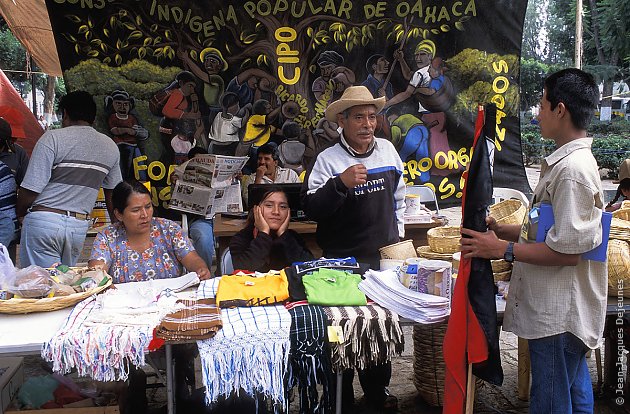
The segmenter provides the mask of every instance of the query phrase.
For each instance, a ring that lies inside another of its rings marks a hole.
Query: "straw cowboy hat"
[[[330,104],[325,111],[326,120],[337,123],[337,115],[354,106],[365,105],[372,105],[376,106],[376,111],[380,112],[385,104],[386,100],[386,97],[373,98],[372,93],[364,86],[351,86],[346,89],[340,99]]]
[[[203,63],[207,57],[212,57],[219,61],[222,65],[222,69],[223,71],[227,70],[228,66],[228,65],[224,58],[223,57],[221,52],[217,49],[212,47],[209,47],[202,50],[199,55],[199,60]]]
[[[621,164],[619,169],[618,180],[612,182],[615,184],[619,184],[623,179],[630,178],[630,159],[626,159]]]

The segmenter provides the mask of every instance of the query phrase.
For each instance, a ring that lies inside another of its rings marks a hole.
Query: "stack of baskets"
[[[460,246],[459,241],[461,237],[459,227],[453,226],[443,226],[429,229],[427,233],[428,246],[420,246],[417,250],[418,257],[433,260],[441,260],[452,261],[452,254],[460,250]]]
[[[444,402],[444,387],[445,367],[442,348],[447,326],[447,322],[429,325],[414,325],[413,335],[414,347],[414,373],[413,382],[419,394],[424,401],[433,406],[442,406]],[[477,389],[484,384],[482,380],[476,378],[476,385]]]
[[[619,296],[630,297],[630,208],[623,208],[614,212],[611,227],[608,245],[608,251],[607,255],[608,261],[608,293],[612,296]]]

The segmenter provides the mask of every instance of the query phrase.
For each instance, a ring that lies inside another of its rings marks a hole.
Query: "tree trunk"
[[[52,122],[54,110],[55,89],[56,81],[56,76],[47,75],[46,84],[44,90],[44,103],[43,101],[44,114],[43,114],[45,118],[48,122]]]

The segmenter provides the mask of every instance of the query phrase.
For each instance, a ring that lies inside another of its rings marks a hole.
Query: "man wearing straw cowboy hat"
[[[379,268],[379,248],[399,241],[404,235],[403,217],[405,189],[402,177],[403,165],[393,145],[387,140],[373,137],[377,122],[376,116],[386,102],[384,97],[375,99],[365,86],[353,86],[346,89],[340,99],[329,105],[325,113],[327,120],[337,123],[342,129],[339,142],[318,154],[305,182],[306,191],[305,206],[308,217],[318,222],[317,239],[325,257],[341,257],[354,256],[358,261],[368,263],[373,268]],[[397,403],[395,397],[389,396],[386,387],[391,376],[391,363],[358,371],[366,398],[371,405],[387,409],[395,408]],[[352,403],[352,370],[344,377],[344,403]]]

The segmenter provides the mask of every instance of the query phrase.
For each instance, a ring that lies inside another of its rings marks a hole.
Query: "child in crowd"
[[[619,169],[618,180],[613,182],[619,185],[614,199],[609,202],[606,207],[606,211],[611,212],[620,209],[624,200],[630,199],[630,159],[627,159],[622,162]],[[623,197],[621,201],[617,201],[622,197]]]

